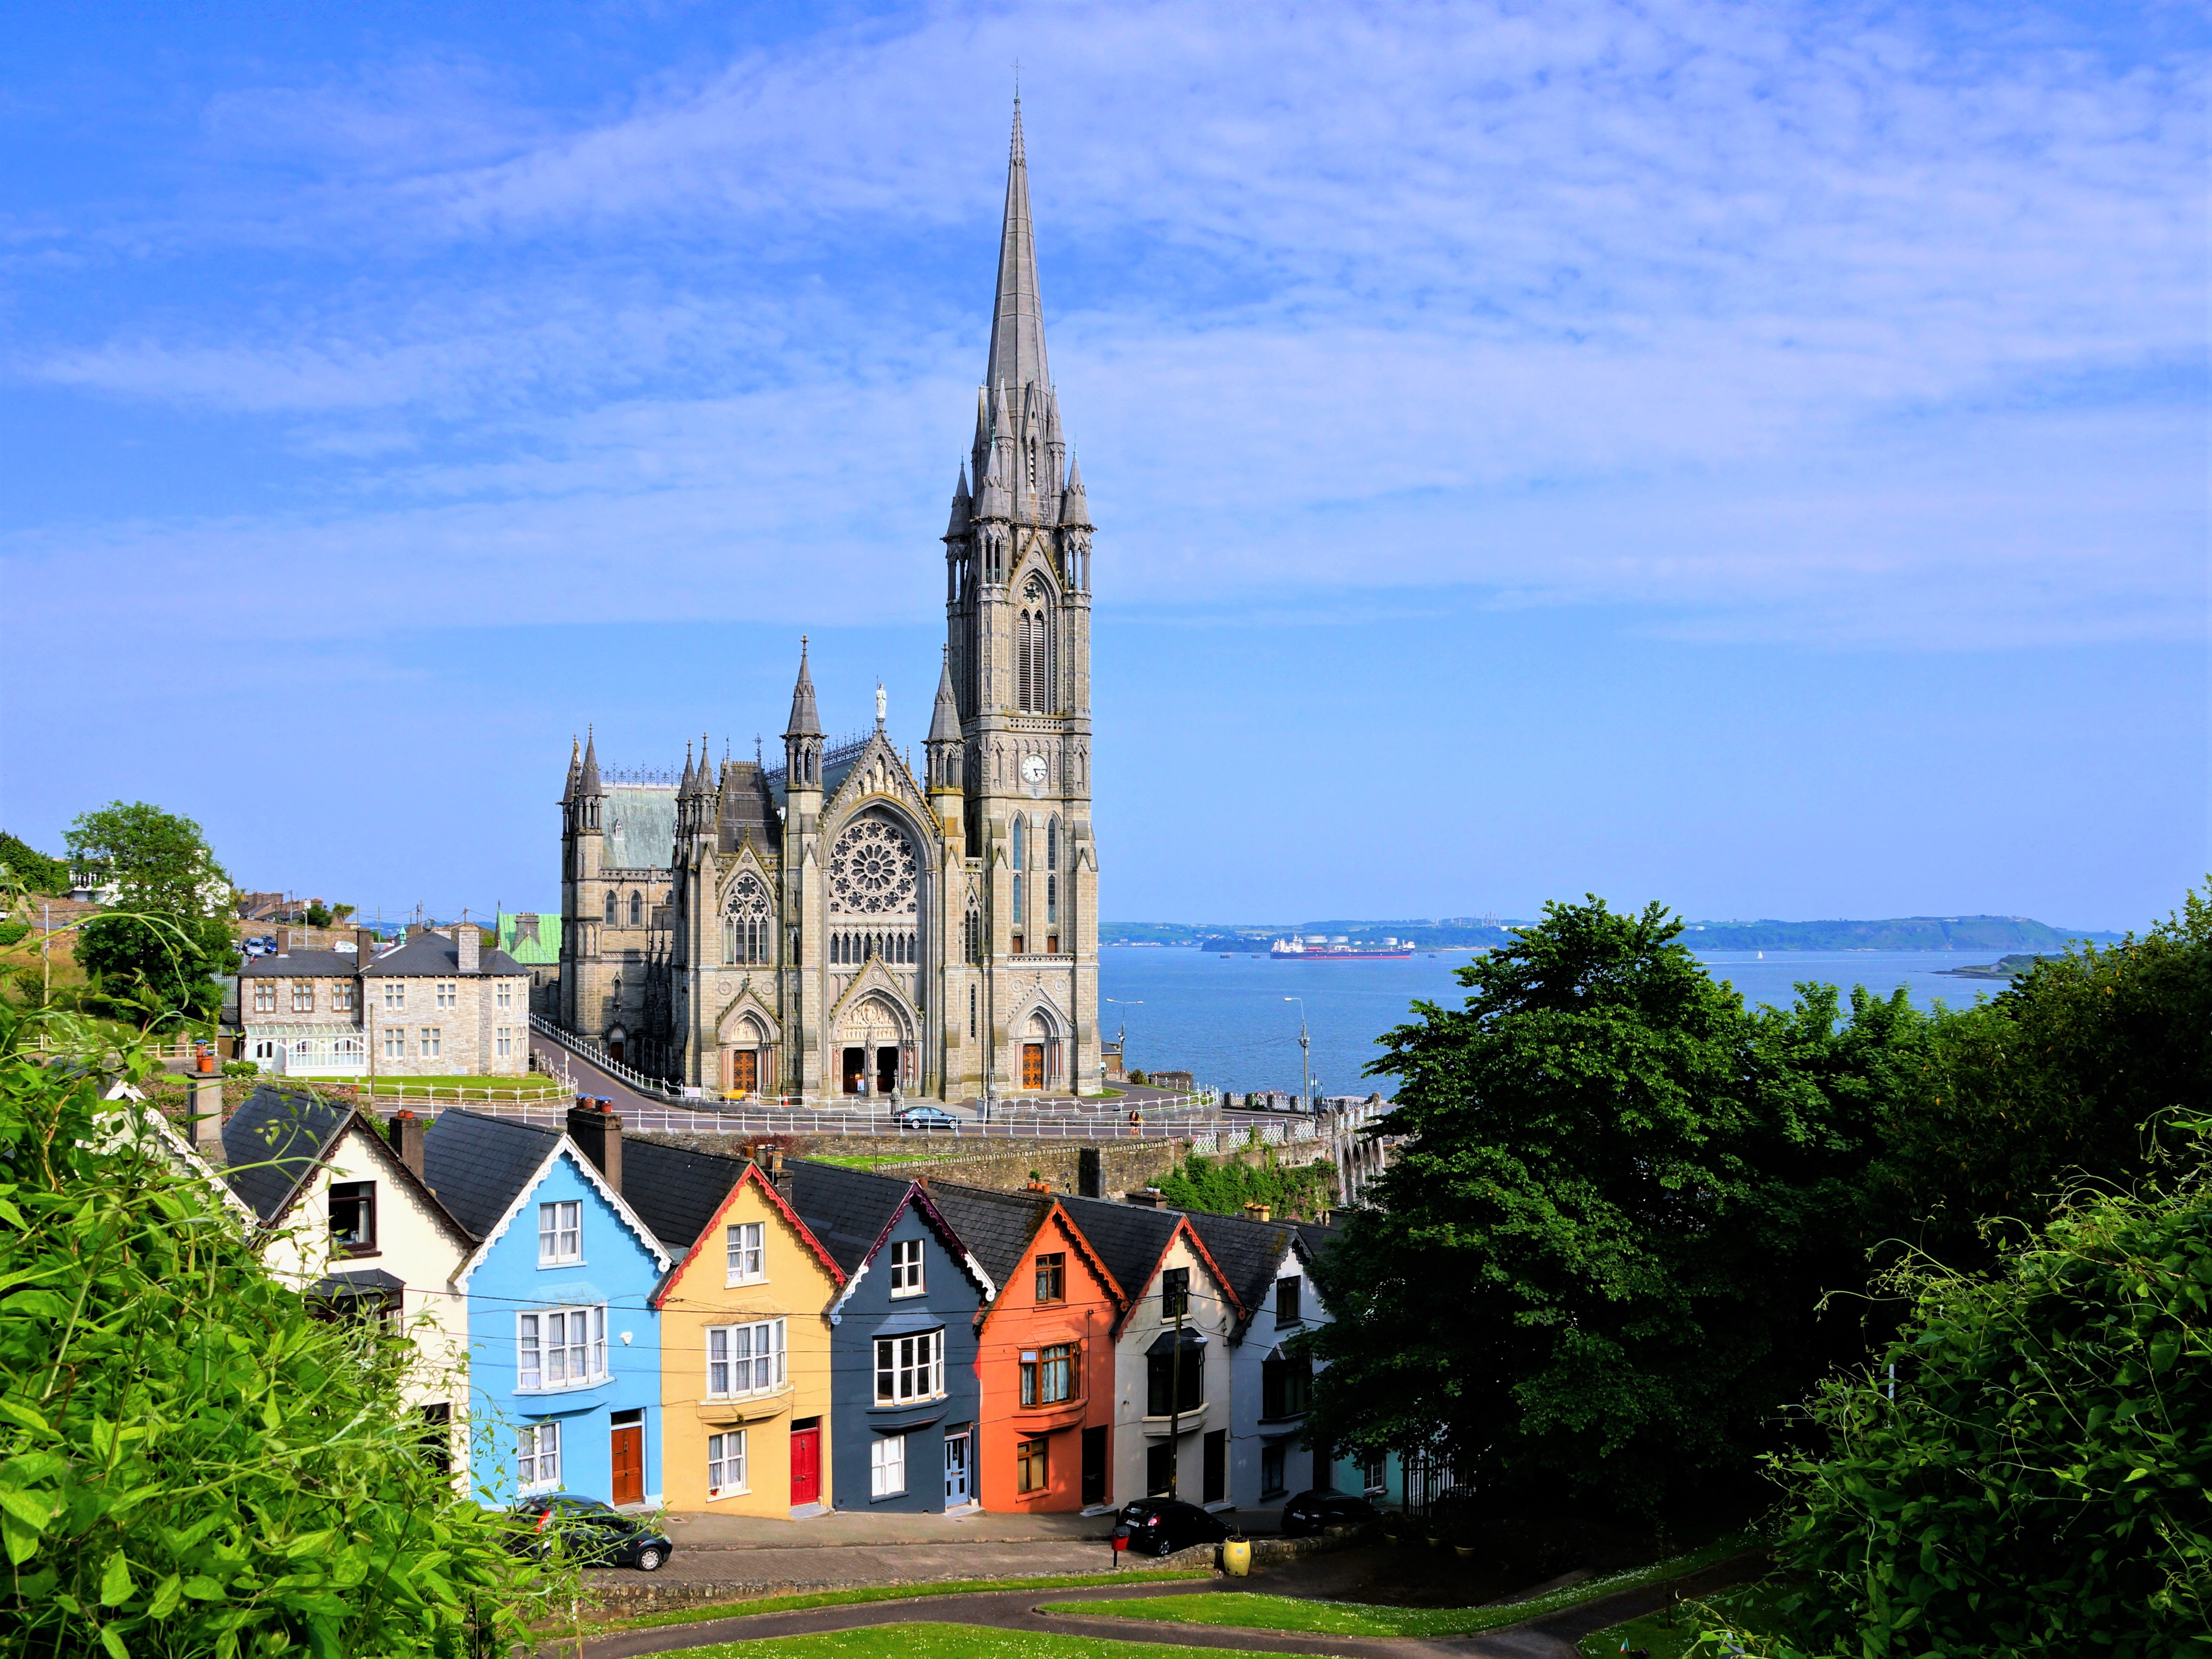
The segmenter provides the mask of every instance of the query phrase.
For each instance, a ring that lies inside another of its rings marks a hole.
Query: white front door
[[[948,1435],[945,1437],[945,1498],[947,1508],[963,1506],[970,1501],[969,1450],[971,1436],[965,1431]]]

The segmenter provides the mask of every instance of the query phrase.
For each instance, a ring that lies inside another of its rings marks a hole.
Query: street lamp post
[[[1304,1088],[1304,1109],[1310,1112],[1313,1108],[1310,1056],[1310,1036],[1302,998],[1286,996],[1284,1000],[1298,1004],[1301,1013],[1301,1024],[1298,1039],[1302,1052],[1302,1073]]]
[[[1124,1071],[1124,1079],[1126,1084],[1127,1073],[1127,1059],[1126,1052],[1126,1015],[1123,1015],[1117,1032],[1117,1047],[1121,1052]],[[1144,1006],[1142,1000],[1124,1000],[1109,998],[1102,999],[1108,1004],[1122,1007]]]

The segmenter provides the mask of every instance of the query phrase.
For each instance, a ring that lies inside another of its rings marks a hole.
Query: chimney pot
[[[403,1109],[395,1115],[389,1126],[389,1137],[392,1146],[400,1161],[419,1178],[424,1174],[424,1138],[427,1124],[410,1110]]]
[[[187,1076],[192,1144],[203,1155],[219,1154],[222,1149],[222,1131],[224,1116],[222,1080],[220,1075],[191,1074]]]
[[[568,1134],[598,1168],[609,1184],[618,1194],[623,1191],[621,1150],[622,1119],[606,1108],[605,1101],[580,1097],[567,1115]]]

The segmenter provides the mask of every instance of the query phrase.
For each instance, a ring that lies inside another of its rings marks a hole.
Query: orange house
[[[933,1182],[929,1190],[940,1212],[1000,1289],[978,1314],[978,1373],[981,1388],[980,1493],[983,1508],[993,1512],[1073,1511],[1110,1501],[1116,1324],[1127,1305],[1121,1286],[1049,1192],[1006,1193]]]

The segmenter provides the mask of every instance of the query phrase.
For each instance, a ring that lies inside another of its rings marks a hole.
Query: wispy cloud
[[[1152,607],[1252,594],[1474,586],[1510,603],[1632,603],[1676,630],[1945,646],[2169,635],[2201,625],[2206,257],[2202,43],[2116,60],[1994,14],[1921,27],[1850,9],[1576,4],[1281,9],[1200,4],[931,12],[823,33],[574,106],[541,106],[495,67],[441,58],[222,94],[204,121],[210,210],[189,228],[167,200],[140,204],[159,236],[102,235],[187,288],[149,307],[63,308],[58,284],[18,264],[11,361],[27,382],[243,421],[246,437],[325,464],[295,501],[239,514],[219,489],[160,520],[18,525],[24,569],[225,580],[277,544],[437,579],[442,603],[523,617],[819,614],[823,570],[865,614],[927,613],[937,536],[978,365],[1003,136],[1000,64],[1023,57],[1054,365],[1103,526],[1102,599]]]

